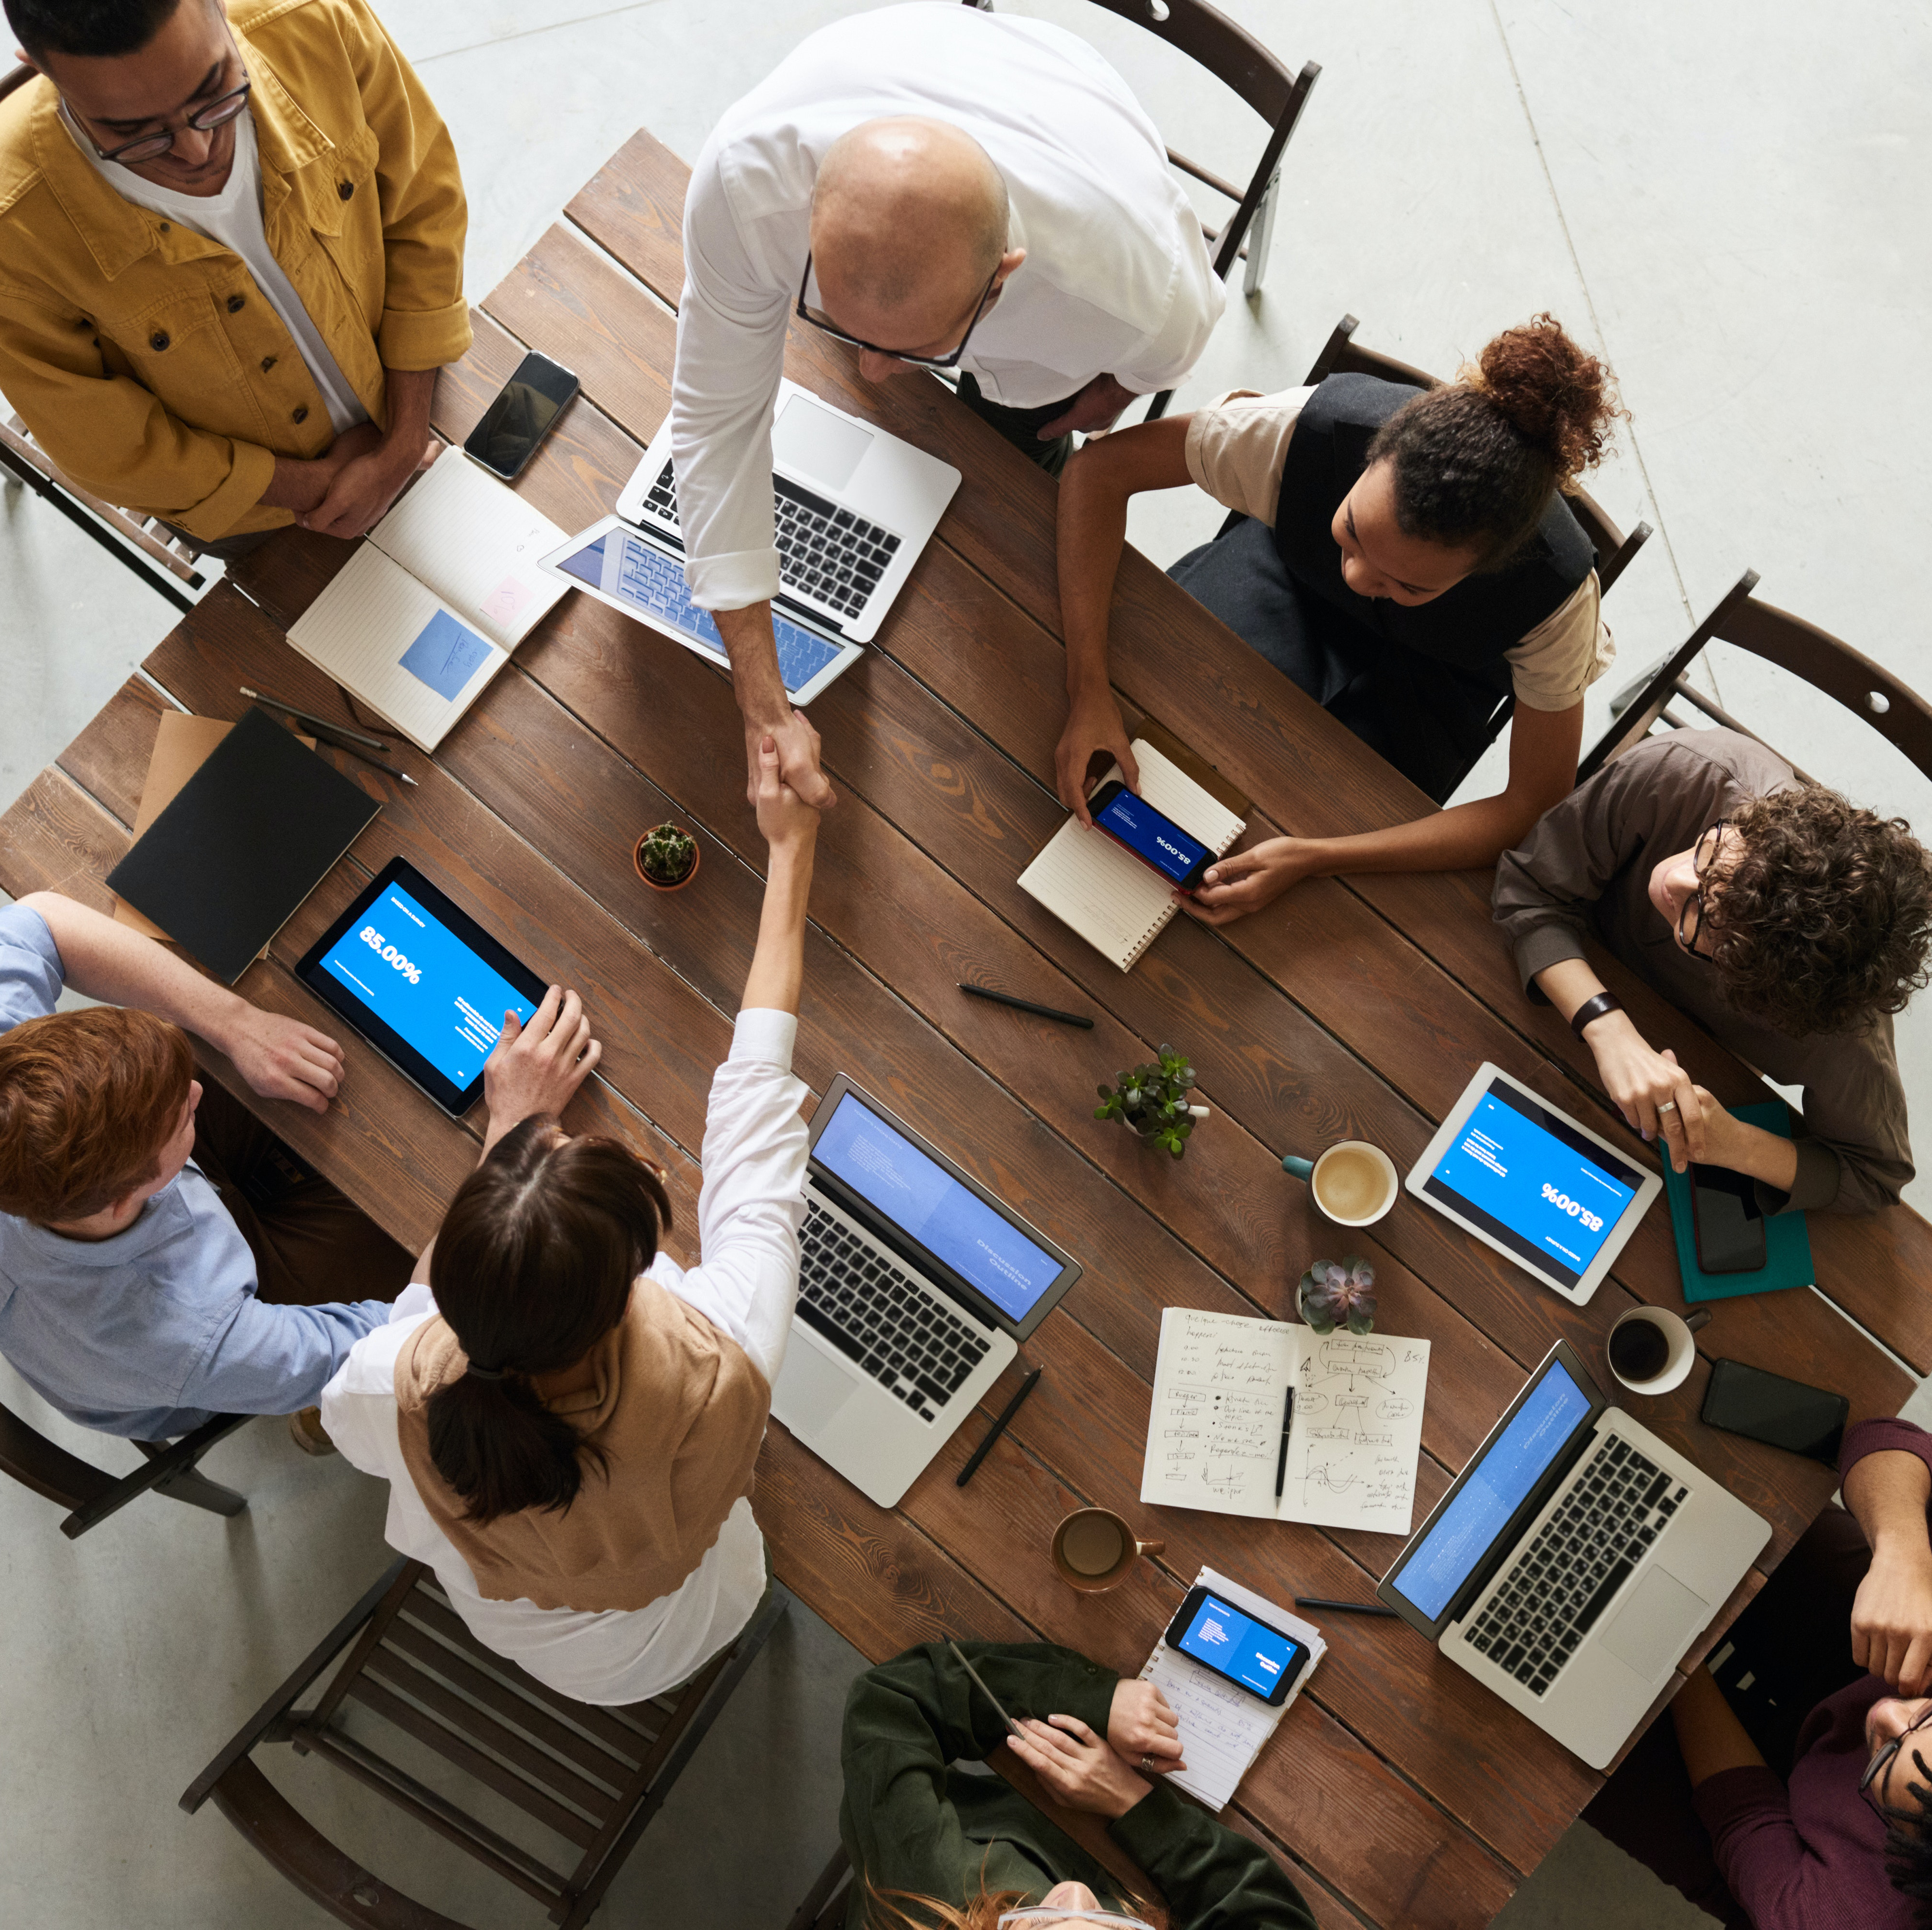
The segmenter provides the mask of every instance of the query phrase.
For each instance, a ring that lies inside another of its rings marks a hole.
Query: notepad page
[[[422,749],[430,752],[508,659],[506,655],[396,563],[366,542],[288,633],[288,642]],[[420,644],[431,650],[438,642],[439,617],[473,640],[460,662],[470,665],[460,678],[440,690],[430,680],[451,660],[448,649],[436,650],[434,662],[421,662],[423,674],[404,667],[403,660]]]
[[[513,650],[568,587],[540,569],[538,560],[565,542],[568,534],[452,446],[370,533],[370,541],[505,650]]]
[[[1160,1689],[1176,1712],[1186,1769],[1166,1778],[1218,1811],[1230,1802],[1244,1775],[1298,1697],[1325,1654],[1327,1644],[1318,1628],[1205,1566],[1196,1575],[1195,1585],[1205,1586],[1232,1604],[1306,1643],[1311,1659],[1280,1709],[1272,1709],[1160,1640],[1139,1674]]]
[[[1168,1307],[1163,1310],[1141,1492],[1142,1502],[1258,1518],[1276,1517],[1275,1482],[1287,1392],[1300,1361],[1299,1337],[1309,1330],[1294,1325],[1203,1310]]]

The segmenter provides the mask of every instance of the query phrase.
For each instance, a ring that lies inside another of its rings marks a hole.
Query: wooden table
[[[873,650],[812,708],[841,802],[820,836],[797,1069],[816,1094],[848,1070],[1084,1263],[1085,1277],[987,1400],[994,1412],[1034,1361],[1046,1378],[968,1490],[952,1478],[984,1425],[969,1422],[895,1511],[878,1510],[774,1425],[760,1463],[757,1508],[783,1580],[872,1658],[944,1632],[1062,1641],[1134,1672],[1204,1560],[1273,1597],[1364,1595],[1396,1541],[1142,1507],[1138,1496],[1160,1316],[1168,1305],[1288,1315],[1304,1265],[1336,1247],[1278,1160],[1357,1136],[1411,1164],[1480,1060],[1494,1060],[1651,1165],[1600,1095],[1589,1055],[1551,1012],[1527,1004],[1488,913],[1486,875],[1310,882],[1260,916],[1216,933],[1180,920],[1124,976],[1016,888],[1016,875],[1064,818],[1052,786],[1064,681],[1052,562],[1053,485],[926,377],[868,387],[841,349],[815,336],[791,344],[793,377],[959,466],[966,480]],[[740,726],[728,682],[691,655],[576,594],[562,602],[433,759],[404,749],[417,790],[337,757],[386,809],[240,986],[263,1007],[322,1018],[290,967],[376,868],[404,854],[543,974],[582,989],[606,1049],[572,1124],[622,1132],[668,1165],[681,1236],[693,1226],[704,1104],[753,947],[764,850],[743,797]],[[1291,1865],[1324,1925],[1486,1922],[1574,1818],[1600,1779],[1397,1623],[1332,1616],[1328,1658],[1226,1814]],[[482,305],[474,349],[438,386],[436,428],[460,439],[527,346],[580,371],[584,388],[518,488],[553,519],[576,529],[605,514],[668,407],[686,168],[640,133]],[[1154,713],[1256,800],[1252,836],[1343,833],[1412,817],[1426,800],[1144,560],[1130,552],[1120,575],[1114,664],[1124,702]],[[1660,1202],[1588,1308],[1574,1308],[1406,1196],[1360,1247],[1378,1268],[1384,1329],[1432,1342],[1418,1519],[1558,1336],[1598,1361],[1610,1323],[1636,1301],[1678,1303],[1678,1273]],[[101,878],[125,848],[160,710],[234,717],[257,681],[333,716],[340,698],[231,587],[208,597],[0,822],[0,884],[106,902]],[[1799,1291],[1718,1305],[1692,1379],[1642,1418],[1773,1523],[1770,1569],[1832,1493],[1828,1471],[1705,1428],[1696,1418],[1713,1355],[1729,1355],[1850,1391],[1858,1415],[1894,1411],[1909,1377],[1820,1297]],[[350,1076],[328,1115],[262,1104],[280,1133],[407,1244],[427,1239],[476,1145],[337,1024]],[[1932,1238],[1902,1208],[1864,1221],[1811,1220],[1825,1292],[1921,1372],[1932,1364]],[[1213,1118],[1178,1165],[1090,1117],[1095,1085],[1166,1040],[1193,1055]],[[1108,1504],[1166,1540],[1166,1553],[1107,1596],[1078,1597],[1056,1580],[1046,1553],[1052,1523],[1078,1504]],[[346,557],[344,547],[290,531],[236,574],[284,622],[298,614]],[[1723,1099],[1762,1093],[1751,1075],[1612,964],[1600,965],[1648,1037],[1669,1040]],[[635,879],[628,854],[638,830],[670,816],[695,827],[708,857],[688,890],[662,898]],[[1099,1018],[1090,1035],[960,996],[967,977]],[[1762,1580],[1750,1577],[1698,1652]]]

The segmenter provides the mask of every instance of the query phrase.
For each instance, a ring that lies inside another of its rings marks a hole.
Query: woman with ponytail
[[[1068,466],[1060,485],[1058,554],[1070,706],[1056,760],[1061,800],[1085,822],[1092,760],[1110,755],[1137,787],[1137,771],[1108,674],[1108,622],[1130,498],[1140,491],[1196,484],[1234,512],[1217,538],[1174,566],[1175,580],[1439,805],[1454,791],[1514,710],[1504,791],[1380,831],[1337,838],[1277,838],[1216,864],[1186,909],[1216,924],[1258,908],[1300,878],[1348,872],[1461,869],[1490,866],[1573,786],[1581,740],[1584,690],[1610,667],[1613,646],[1600,620],[1594,550],[1563,497],[1600,458],[1618,409],[1608,370],[1546,314],[1496,337],[1457,382],[1427,392],[1355,373],[1265,397],[1240,391],[1192,413],[1135,427],[1091,442]]]
[[[575,995],[553,990],[526,1028],[509,1021],[484,1072],[490,1122],[482,1161],[460,1190],[387,1325],[364,1338],[322,1397],[323,1425],[349,1460],[392,1484],[386,1536],[398,1550],[429,1563],[474,1636],[556,1691],[592,1703],[629,1704],[685,1680],[746,1625],[766,1586],[764,1553],[749,1494],[796,1295],[807,1133],[798,1111],[806,1088],[790,1072],[818,815],[782,781],[774,740],[763,740],[757,815],[770,853],[759,935],[728,1059],[714,1076],[707,1109],[698,1218],[703,1262],[686,1271],[660,1249],[673,1217],[663,1171],[614,1139],[568,1135],[556,1117],[598,1057]]]

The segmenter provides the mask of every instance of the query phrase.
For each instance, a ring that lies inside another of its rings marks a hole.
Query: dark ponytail
[[[1476,550],[1480,571],[1502,568],[1533,533],[1556,491],[1573,489],[1579,475],[1600,461],[1616,418],[1628,414],[1620,406],[1609,368],[1574,342],[1546,313],[1497,336],[1457,382],[1418,395],[1383,424],[1370,446],[1368,461],[1392,462],[1396,522],[1406,533],[1456,550]]]
[[[672,1213],[659,1174],[616,1139],[560,1137],[554,1118],[527,1118],[506,1135],[458,1190],[436,1236],[430,1279],[437,1306],[475,1369],[437,1390],[426,1405],[430,1454],[440,1475],[467,1505],[467,1518],[479,1523],[533,1508],[566,1509],[580,1491],[583,1457],[602,1457],[538,1400],[529,1378],[574,1366],[623,1316],[634,1280],[651,1262]]]

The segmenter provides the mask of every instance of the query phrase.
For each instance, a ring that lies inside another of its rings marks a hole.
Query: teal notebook
[[[1815,1284],[1815,1270],[1803,1213],[1792,1213],[1765,1219],[1767,1262],[1762,1268],[1748,1273],[1706,1274],[1697,1264],[1690,1173],[1676,1172],[1666,1155],[1663,1160],[1663,1176],[1686,1301],[1696,1302]],[[1792,1136],[1789,1111],[1782,1100],[1730,1109],[1738,1119],[1788,1139]]]

